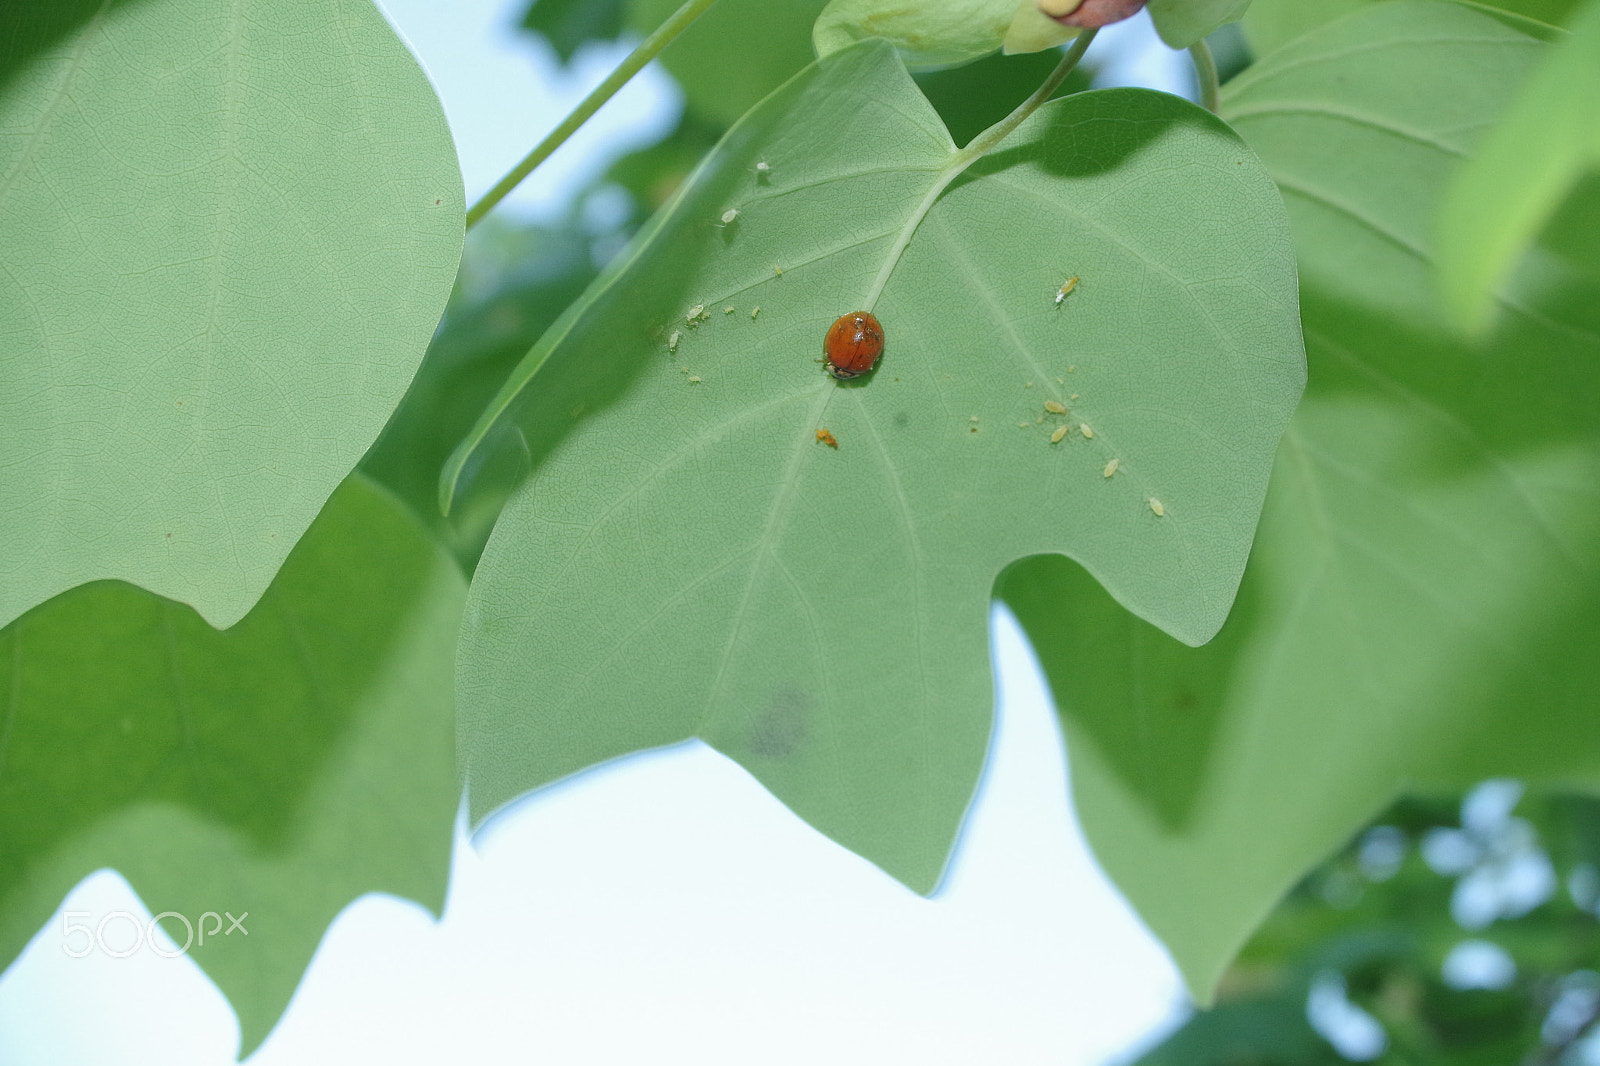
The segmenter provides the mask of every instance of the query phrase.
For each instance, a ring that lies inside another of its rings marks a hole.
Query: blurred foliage
[[[364,472],[397,493],[470,571],[504,500],[525,472],[513,446],[476,482],[472,493],[445,518],[436,503],[439,469],[516,363],[598,272],[592,252],[596,241],[574,218],[557,226],[513,226],[490,220],[471,234],[453,294],[418,373],[404,399],[360,466]]]
[[[492,216],[470,234],[455,290],[412,387],[362,464],[363,471],[397,493],[438,535],[470,572],[507,496],[526,473],[527,454],[519,439],[510,436],[448,517],[440,514],[437,496],[440,468],[517,363],[652,213],[663,205],[722,135],[725,128],[686,113],[671,134],[654,144],[622,156],[579,197],[570,216],[553,224],[524,224]]]
[[[582,45],[590,40],[613,41],[622,34],[626,23],[625,0],[535,0],[525,13],[520,24],[526,29],[542,35],[547,39],[563,62],[568,62]]]
[[[1222,978],[1216,1008],[1198,1015],[1138,1060],[1137,1066],[1308,1066],[1352,1061],[1449,1066],[1574,1065],[1600,1062],[1600,1039],[1590,1036],[1600,1015],[1600,875],[1600,800],[1567,795],[1531,796],[1516,805],[1520,787],[1506,780],[1481,784],[1461,801],[1407,798],[1397,803],[1348,846],[1305,878],[1277,908]]]

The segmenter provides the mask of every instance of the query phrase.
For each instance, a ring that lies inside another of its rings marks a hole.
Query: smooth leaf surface
[[[244,929],[191,946],[189,954],[230,998],[241,1020],[242,1055],[254,1049],[278,1020],[328,924],[343,907],[367,891],[391,892],[439,911],[443,904],[459,790],[453,756],[453,647],[465,590],[459,572],[397,501],[358,477],[340,487],[254,610],[232,630],[218,633],[191,609],[117,581],[82,585],[30,611],[0,632],[0,692],[8,693],[0,738],[0,960],[13,960],[74,885],[97,868],[115,867],[155,914],[172,910],[195,922],[206,911],[249,913]],[[183,923],[167,918],[162,925],[182,945]]]
[[[1224,113],[1260,154],[1284,192],[1298,247],[1311,386],[1280,453],[1255,550],[1233,614],[1212,645],[1188,649],[1120,610],[1083,572],[1059,559],[1032,560],[1009,573],[1001,590],[1037,644],[1065,723],[1078,811],[1099,859],[1178,960],[1197,999],[1205,1003],[1223,966],[1283,892],[1406,786],[1455,786],[1500,774],[1591,787],[1600,784],[1600,725],[1593,713],[1600,620],[1600,428],[1592,399],[1600,388],[1600,285],[1542,259],[1502,294],[1506,324],[1484,348],[1465,347],[1436,315],[1430,222],[1450,175],[1546,47],[1495,17],[1458,5],[1409,0],[1374,7],[1306,37],[1237,78],[1224,97]]]
[[[811,35],[813,24],[828,0],[719,0],[664,51],[661,62],[684,89],[690,110],[724,128],[814,59]],[[681,0],[631,0],[631,26],[642,35],[653,31],[681,6]]]
[[[835,317],[864,303],[899,234],[956,152],[888,45],[872,41],[807,71],[733,129],[677,202],[541,341],[503,395],[509,415],[491,427],[523,433],[535,470],[504,511],[475,575],[461,651],[462,742],[475,818],[532,788],[619,754],[698,736],[737,760],[812,824],[921,891],[934,887],[982,763],[991,719],[986,616],[995,574],[1019,555],[1062,551],[1080,560],[1128,606],[1191,643],[1206,640],[1225,617],[1255,524],[1270,458],[1303,383],[1293,277],[1279,199],[1249,151],[1214,117],[1174,97],[1133,89],[1084,94],[1049,103],[933,203],[875,305],[889,340],[876,372],[838,385],[819,366],[822,338]],[[1070,275],[1082,278],[1070,297],[1054,299]]]
[[[812,35],[817,56],[825,57],[865,39],[879,37],[893,44],[908,67],[914,71],[935,70],[967,63],[997,52],[1004,44],[1009,51],[1025,52],[1051,47],[1074,37],[1078,31],[1055,23],[1038,11],[1036,0],[929,0],[907,4],[904,0],[831,0],[817,18]]]
[[[1175,49],[1187,48],[1202,40],[1221,27],[1242,17],[1251,4],[1251,0],[1150,0],[1148,8],[1153,24],[1164,43]]]
[[[141,0],[106,6],[73,31],[11,11],[0,25],[40,48],[0,90],[0,469],[0,524],[8,549],[0,561],[0,623],[72,585],[116,577],[192,605],[214,625],[232,625],[251,607],[328,496],[372,442],[415,370],[450,289],[459,253],[462,212],[461,182],[441,110],[420,69],[368,0],[245,0],[223,8],[201,0]]]
[[[1494,312],[1495,287],[1553,217],[1562,201],[1586,174],[1600,171],[1600,0],[1592,0],[1571,26],[1571,33],[1554,42],[1505,115],[1452,184],[1439,212],[1439,257],[1443,295],[1459,326],[1482,333]]]
[[[1241,21],[1250,45],[1258,55],[1266,55],[1304,34],[1377,3],[1391,0],[1252,0]],[[1473,5],[1490,8],[1552,26],[1561,25],[1581,0],[1482,0],[1466,0]]]

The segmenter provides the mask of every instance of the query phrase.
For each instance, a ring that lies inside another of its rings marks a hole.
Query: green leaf
[[[109,6],[71,33],[12,4],[0,16],[0,40],[34,56],[0,94],[0,520],[8,549],[0,563],[0,623],[72,585],[116,577],[191,604],[216,626],[231,625],[249,609],[334,488],[371,443],[408,384],[451,287],[461,239],[462,191],[443,115],[419,67],[368,0],[214,3],[197,0],[146,0]]]
[[[1187,48],[1202,40],[1221,27],[1240,19],[1251,4],[1251,0],[1150,0],[1148,8],[1153,24],[1164,43],[1175,49]]]
[[[1439,209],[1439,254],[1441,285],[1446,306],[1461,327],[1478,334],[1492,323],[1495,288],[1552,218],[1564,198],[1586,174],[1600,169],[1600,0],[1592,0],[1572,24],[1572,33],[1555,42],[1470,163],[1462,167]]]
[[[534,0],[522,18],[522,27],[545,36],[563,63],[569,62],[580,46],[592,40],[613,41],[622,34],[626,19],[625,0]]]
[[[930,0],[908,3],[903,0],[832,0],[817,18],[812,37],[818,56],[824,57],[865,39],[879,37],[894,43],[903,61],[913,70],[937,69],[969,62],[1000,50],[1018,9],[1017,0]]]
[[[1493,16],[1464,6],[1408,0],[1373,7],[1301,39],[1237,78],[1224,97],[1224,114],[1258,152],[1284,192],[1298,248],[1311,386],[1281,451],[1256,546],[1233,614],[1211,646],[1187,649],[1122,611],[1078,569],[1058,559],[1033,559],[1008,574],[1001,590],[1036,643],[1063,715],[1079,816],[1100,861],[1177,959],[1197,1000],[1206,1002],[1223,967],[1284,890],[1406,786],[1458,786],[1493,774],[1600,785],[1600,721],[1592,714],[1600,623],[1600,422],[1592,402],[1600,386],[1600,286],[1542,258],[1505,294],[1507,325],[1485,349],[1467,347],[1431,319],[1435,277],[1427,230],[1450,174],[1546,47]]]
[[[691,110],[725,128],[813,60],[811,27],[828,0],[719,0],[666,49],[660,61],[683,87]],[[653,31],[681,6],[681,0],[632,0],[631,26],[642,35]]]
[[[1192,643],[1207,639],[1226,615],[1252,534],[1271,456],[1303,382],[1290,255],[1278,197],[1253,157],[1218,119],[1174,97],[1136,89],[1089,93],[1050,102],[936,200],[896,267],[891,248],[957,152],[890,48],[879,41],[846,50],[804,73],[736,126],[673,205],[532,351],[479,433],[511,427],[525,434],[535,471],[504,511],[476,573],[461,648],[462,739],[476,818],[528,790],[615,755],[696,736],[736,759],[813,825],[923,892],[934,886],[982,764],[991,719],[986,617],[995,574],[1018,556],[1054,550],[1079,558],[1131,608]],[[889,338],[876,372],[837,384],[819,366],[822,337],[836,317],[865,304],[878,276],[888,280],[875,309]],[[1081,284],[1058,303],[1058,289],[1073,274]]]
[[[1258,55],[1265,55],[1306,33],[1384,0],[1253,0],[1241,21],[1251,46]],[[1581,0],[1492,0],[1486,3],[1470,5],[1506,12],[1552,26],[1561,24]],[[1534,32],[1535,27],[1524,27],[1527,31]]]
[[[217,633],[193,610],[116,581],[82,585],[28,612],[0,632],[0,690],[9,694],[0,739],[0,961],[11,962],[79,879],[104,866],[119,869],[154,913],[173,910],[194,922],[206,911],[249,912],[245,935],[211,937],[188,952],[229,997],[240,1017],[244,1055],[274,1026],[328,924],[344,906],[367,891],[394,892],[439,912],[446,887],[458,790],[452,739],[453,647],[464,591],[461,575],[396,501],[357,477],[337,490],[254,610],[231,631]],[[183,925],[171,918],[163,925],[182,944]]]

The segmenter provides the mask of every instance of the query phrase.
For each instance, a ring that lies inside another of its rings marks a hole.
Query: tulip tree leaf
[[[1241,21],[1250,45],[1259,54],[1264,55],[1313,30],[1377,3],[1390,0],[1252,0]],[[1541,29],[1524,23],[1529,20],[1545,24],[1544,29],[1562,23],[1580,0],[1474,0],[1467,0],[1476,6],[1485,7],[1505,13],[1529,32],[1539,36]]]
[[[1148,8],[1153,24],[1164,43],[1175,49],[1190,47],[1221,27],[1242,17],[1251,4],[1251,0],[1150,0]]]
[[[1179,962],[1197,999],[1206,1002],[1223,967],[1283,892],[1407,786],[1455,788],[1494,775],[1600,787],[1600,725],[1593,713],[1600,621],[1600,333],[1600,284],[1538,254],[1513,284],[1502,287],[1503,327],[1481,347],[1468,346],[1443,325],[1435,306],[1431,221],[1449,178],[1547,47],[1496,17],[1461,5],[1396,0],[1322,28],[1239,76],[1224,95],[1224,114],[1259,153],[1285,194],[1299,253],[1311,385],[1279,456],[1262,525],[1235,611],[1212,645],[1188,649],[1120,610],[1081,570],[1057,559],[1033,559],[1009,572],[1001,590],[1037,645],[1065,724],[1078,812],[1099,860]]]
[[[440,107],[419,67],[369,0],[143,0],[105,5],[79,26],[31,17],[35,2],[4,6],[0,48],[27,57],[0,86],[0,437],[1,624],[65,589],[96,578],[119,578],[192,605],[210,622],[225,627],[245,615],[330,494],[375,438],[415,371],[451,286],[461,243],[462,195],[454,154]]]
[[[75,883],[98,868],[116,867],[155,914],[172,910],[195,924],[205,912],[248,913],[243,929],[192,944],[188,953],[228,996],[239,1015],[244,1055],[258,1045],[281,1014],[329,923],[344,906],[367,891],[393,892],[437,911],[443,906],[459,792],[453,754],[453,649],[465,589],[459,572],[397,500],[356,476],[339,488],[252,612],[230,631],[217,632],[191,609],[120,582],[95,582],[65,592],[0,629],[0,690],[9,694],[0,747],[0,963],[14,959]],[[162,925],[182,946],[185,927],[169,918]]]
[[[1572,25],[1572,32],[1555,41],[1502,120],[1486,138],[1480,151],[1456,178],[1441,207],[1439,225],[1441,284],[1450,310],[1464,328],[1482,330],[1488,326],[1494,307],[1494,287],[1552,218],[1569,192],[1587,174],[1600,173],[1600,0],[1593,0]]]
[[[865,42],[810,68],[737,125],[677,198],[536,346],[474,435],[482,451],[501,433],[521,433],[534,471],[503,512],[475,575],[460,654],[461,739],[475,818],[538,786],[622,753],[698,737],[734,758],[813,825],[921,891],[934,887],[983,762],[991,715],[986,612],[997,572],[1021,555],[1059,551],[1080,560],[1128,607],[1189,643],[1208,640],[1227,612],[1249,547],[1272,455],[1304,380],[1291,256],[1279,198],[1250,152],[1213,116],[1175,97],[1135,89],[1088,93],[1050,102],[937,198],[898,261],[891,247],[956,153],[946,133],[885,42]],[[888,335],[884,356],[871,376],[836,384],[819,366],[823,335],[838,315],[860,309],[879,275],[888,280],[874,309]]]

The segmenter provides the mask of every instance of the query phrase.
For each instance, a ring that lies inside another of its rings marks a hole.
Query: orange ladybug
[[[826,335],[824,346],[828,372],[836,379],[844,380],[854,378],[871,370],[881,356],[884,346],[884,332],[877,318],[870,312],[861,311],[843,315],[832,324]]]

